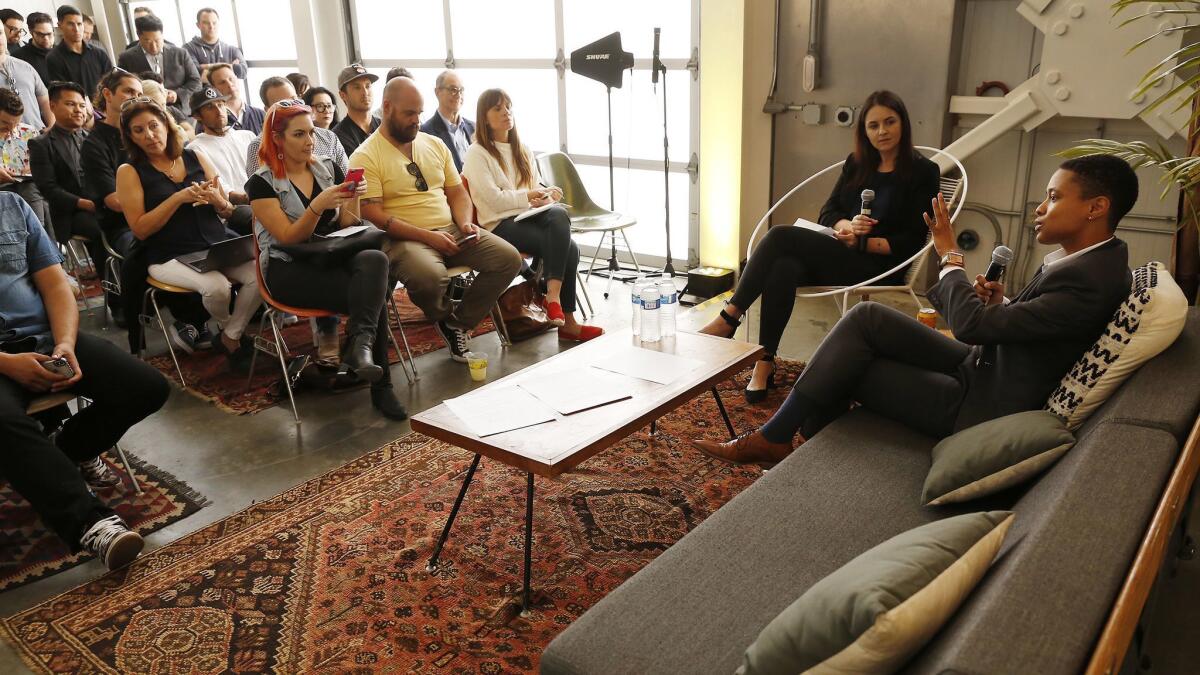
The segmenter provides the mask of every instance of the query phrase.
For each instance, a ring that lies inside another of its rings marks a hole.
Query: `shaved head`
[[[383,112],[384,124],[387,134],[399,143],[411,143],[416,137],[420,123],[420,116],[423,111],[423,98],[413,81],[409,78],[401,76],[387,82],[384,89]]]

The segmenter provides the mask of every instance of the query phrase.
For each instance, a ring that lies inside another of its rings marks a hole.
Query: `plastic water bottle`
[[[673,337],[676,333],[676,318],[678,306],[678,293],[673,280],[667,276],[656,283],[660,294],[660,330],[662,337]]]
[[[631,289],[631,297],[632,315],[631,320],[632,334],[636,337],[640,335],[642,307],[641,300],[641,292],[645,285],[645,280],[640,274],[637,279],[633,282]]]
[[[657,342],[660,338],[660,324],[659,291],[657,285],[653,283],[646,283],[640,293],[642,307],[641,318],[641,341],[646,342]]]

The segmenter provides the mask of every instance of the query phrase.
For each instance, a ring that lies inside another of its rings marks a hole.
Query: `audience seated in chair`
[[[463,178],[469,181],[472,199],[478,212],[479,224],[514,246],[517,250],[541,258],[546,280],[546,310],[549,321],[558,327],[559,338],[574,341],[586,341],[603,334],[603,330],[593,326],[581,325],[575,319],[579,251],[571,236],[571,221],[564,207],[551,208],[518,222],[514,218],[529,208],[547,205],[562,200],[562,190],[556,187],[541,188],[537,165],[530,150],[520,142],[513,115],[511,99],[502,89],[489,89],[482,93],[478,101],[476,142],[468,149],[463,168]]]
[[[265,111],[251,105],[242,98],[242,84],[233,66],[228,63],[218,63],[212,65],[209,71],[208,79],[211,86],[221,94],[227,97],[226,102],[229,118],[229,126],[234,129],[242,129],[250,131],[256,135],[261,133]]]
[[[324,87],[317,86],[309,89],[301,98],[313,111],[314,127],[332,130],[339,122],[336,98],[332,92]]]
[[[49,89],[51,104],[55,111],[56,123],[48,132],[29,143],[31,171],[40,192],[47,200],[57,240],[65,243],[75,236],[86,239],[87,250],[97,270],[102,269],[108,256],[103,244],[94,201],[85,196],[81,160],[81,148],[89,133],[82,128],[89,113],[84,92],[78,84],[67,82],[53,84]]]
[[[347,116],[331,128],[340,140],[347,155],[352,154],[364,140],[380,126],[380,118],[371,114],[372,100],[372,84],[378,80],[378,76],[370,73],[361,64],[352,64],[341,71],[338,78],[338,92],[347,109]]]
[[[791,453],[794,434],[809,438],[848,409],[852,401],[937,439],[987,420],[1042,407],[1063,376],[1100,335],[1131,288],[1127,246],[1113,235],[1120,221],[1136,202],[1138,191],[1137,175],[1125,161],[1111,156],[1091,156],[1064,162],[1049,181],[1045,200],[1038,208],[1035,229],[1038,243],[1062,247],[1047,255],[1035,276],[1014,299],[1005,299],[1003,284],[976,276],[973,285],[965,272],[946,204],[940,194],[933,202],[933,217],[924,216],[941,262],[940,280],[928,290],[928,298],[949,324],[955,339],[926,327],[912,317],[874,302],[860,303],[847,313],[824,339],[798,379],[785,403],[763,427],[727,443],[694,440],[694,446],[713,457],[737,463],[776,463]]]
[[[49,105],[47,89],[37,69],[31,64],[23,60],[3,45],[0,45],[0,72],[4,77],[4,86],[16,92],[24,105],[21,121],[39,131],[54,124],[54,117]]]
[[[31,208],[53,241],[55,237],[50,220],[48,206],[32,177],[29,149],[30,142],[39,137],[39,130],[21,121],[24,107],[19,95],[11,88],[0,88],[0,191],[9,192],[20,195]]]
[[[204,129],[186,147],[192,150],[199,150],[208,157],[221,181],[228,191],[228,197],[235,206],[234,213],[225,221],[228,227],[239,234],[251,234],[253,217],[245,191],[245,184],[249,176],[246,169],[246,154],[256,135],[248,130],[230,128],[226,98],[209,85],[194,94],[189,104],[191,114],[198,122],[198,127]]]
[[[235,369],[247,366],[251,351],[242,334],[261,302],[252,259],[220,270],[198,272],[178,260],[178,256],[206,249],[230,237],[219,216],[229,217],[233,209],[211,163],[205,155],[183,148],[170,117],[158,104],[144,98],[136,98],[124,103],[121,115],[121,133],[130,154],[130,163],[120,166],[117,175],[117,187],[124,215],[134,235],[145,243],[150,276],[162,282],[199,292],[207,309],[220,331],[219,339],[212,339],[213,348],[226,355]],[[229,308],[233,282],[242,284],[231,313]],[[190,346],[194,349],[204,336],[204,330],[197,326],[197,335]]]
[[[461,172],[467,151],[475,134],[475,123],[461,115],[465,94],[465,89],[459,76],[453,70],[446,70],[439,74],[435,81],[435,96],[438,102],[438,106],[434,113],[420,126],[420,131],[437,137],[446,144],[453,159],[456,170]]]
[[[145,16],[135,20],[138,43],[120,54],[117,60],[120,67],[135,74],[149,70],[162,77],[163,83],[166,90],[167,104],[182,113],[192,94],[200,89],[201,83],[197,65],[183,48],[163,42],[163,22],[155,16]]]
[[[821,211],[819,223],[836,231],[836,238],[806,228],[783,225],[772,227],[749,259],[734,294],[721,314],[699,332],[725,337],[732,336],[746,310],[761,296],[759,340],[765,351],[744,393],[751,403],[765,400],[767,389],[774,386],[775,356],[792,312],[797,286],[854,284],[887,271],[915,254],[924,245],[927,232],[920,216],[938,190],[939,167],[913,149],[912,126],[904,103],[891,91],[876,91],[866,99],[857,120],[854,151],[846,160],[835,187]],[[860,215],[862,190],[872,189],[876,194],[871,215]]]
[[[27,205],[18,196],[0,192],[0,248],[11,249],[0,252],[0,306],[5,314],[0,340],[0,454],[0,473],[34,508],[49,527],[74,551],[84,550],[96,555],[110,568],[121,567],[134,559],[143,547],[140,535],[130,531],[112,509],[97,499],[90,488],[107,488],[119,482],[98,456],[118,442],[129,428],[162,407],[169,393],[166,381],[155,369],[122,352],[106,340],[78,332],[78,311],[57,251]],[[25,414],[29,402],[42,393],[66,391],[86,396],[94,403],[67,420],[59,432],[48,437],[35,420]],[[73,375],[53,373],[42,364],[60,356],[70,365]]]
[[[375,408],[388,418],[402,420],[408,415],[392,389],[388,355],[389,331],[386,300],[389,291],[387,255],[377,249],[360,250],[339,267],[325,267],[313,261],[296,259],[278,247],[309,241],[314,234],[324,234],[361,222],[351,205],[370,186],[361,182],[356,189],[329,157],[313,155],[311,110],[298,99],[277,102],[268,112],[260,155],[263,164],[245,185],[254,213],[262,277],[272,298],[292,306],[334,311],[348,315],[348,343],[341,357],[341,370],[371,383],[371,399]]]
[[[410,78],[398,77],[385,85],[383,125],[353,154],[352,165],[364,168],[368,186],[362,206],[363,216],[389,235],[387,251],[391,264],[391,275],[405,284],[411,299],[436,325],[454,360],[465,363],[470,333],[483,319],[521,267],[521,256],[514,247],[471,221],[472,204],[445,144],[435,137],[418,130],[424,100]],[[447,294],[450,282],[447,267],[468,266],[478,274],[455,307]]]

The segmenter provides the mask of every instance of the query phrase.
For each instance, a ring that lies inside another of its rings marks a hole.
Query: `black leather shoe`
[[[408,418],[407,412],[396,396],[390,383],[377,383],[371,386],[370,393],[373,407],[381,413],[386,418],[397,421],[402,421]]]
[[[383,369],[372,360],[372,336],[359,335],[349,339],[341,358],[339,373],[352,373],[358,380],[375,383],[383,377]]]

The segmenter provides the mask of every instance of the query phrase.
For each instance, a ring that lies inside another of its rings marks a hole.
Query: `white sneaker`
[[[95,555],[111,570],[125,566],[138,557],[144,545],[143,537],[128,528],[119,516],[115,515],[96,521],[79,540],[84,550]]]

